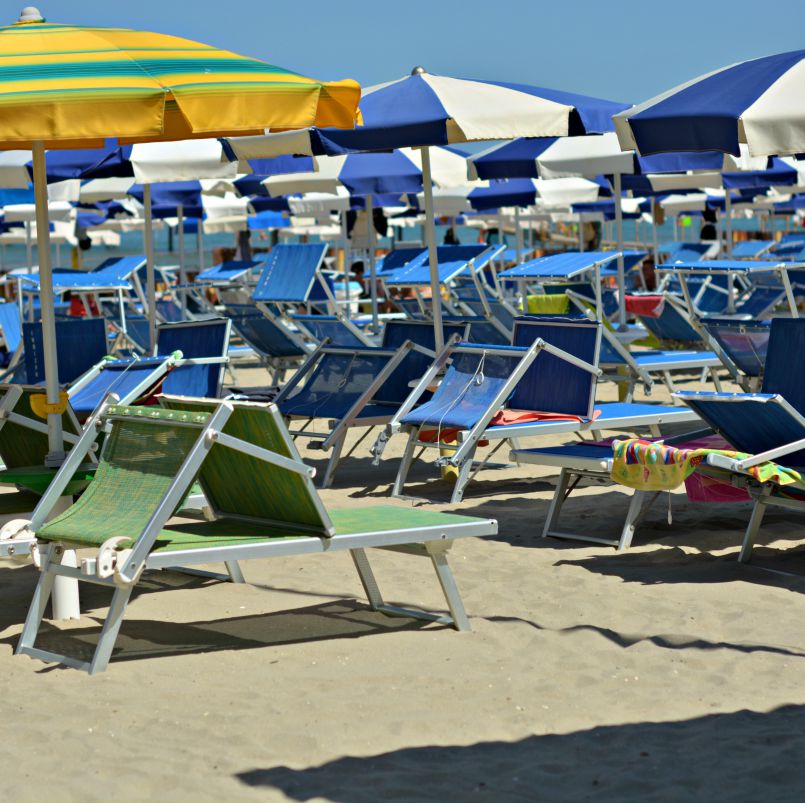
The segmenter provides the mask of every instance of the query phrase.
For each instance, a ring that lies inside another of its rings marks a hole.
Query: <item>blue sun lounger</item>
[[[368,348],[319,347],[282,389],[274,402],[289,423],[304,421],[303,428],[290,430],[293,436],[308,438],[311,448],[332,451],[322,482],[322,488],[330,485],[341,458],[346,436],[352,427],[367,427],[367,431],[353,446],[350,453],[354,452],[373,427],[387,424],[409,396],[412,383],[420,379],[435,358],[435,340],[433,326],[430,322],[387,321],[380,347]],[[466,336],[466,324],[443,324],[444,340],[458,340]],[[306,429],[314,422],[326,422],[330,428],[327,434]]]
[[[314,350],[305,341],[301,333],[278,323],[272,318],[267,317],[254,303],[233,302],[225,296],[222,298],[224,314],[231,322],[233,329],[270,372],[272,385],[278,384],[287,370],[297,367]]]
[[[341,330],[335,336],[339,342],[350,343],[358,342],[366,345],[367,341],[364,334],[341,312],[331,286],[321,270],[327,249],[326,244],[282,244],[274,247],[266,260],[258,282],[250,298],[261,312],[299,346],[306,344],[305,335],[314,336],[313,344],[319,342],[306,325],[311,325],[310,319],[303,315],[300,326],[291,326],[299,307],[309,307],[316,302],[323,302],[331,313],[326,323],[321,325],[329,327],[331,337],[334,330]]]
[[[774,460],[805,475],[805,384],[801,370],[792,370],[791,355],[800,355],[805,352],[805,319],[774,319],[772,323],[763,382],[760,393],[729,394],[725,393],[681,392],[675,395],[738,450],[753,456],[749,459],[736,461],[713,455],[708,457],[709,466],[739,475],[755,500],[755,506],[738,560],[748,561],[767,505],[779,505],[790,509],[805,510],[805,486],[784,486],[771,482],[762,484],[747,476],[747,469],[762,462]]]
[[[250,276],[254,276],[257,269],[261,268],[262,262],[251,260],[233,260],[221,263],[197,274],[194,281],[199,284],[219,287],[238,286],[243,285]]]
[[[392,494],[401,495],[416,449],[445,448],[439,433],[451,429],[456,437],[455,453],[438,459],[436,464],[457,467],[459,474],[451,501],[459,502],[472,475],[474,454],[481,439],[496,444],[491,454],[476,467],[476,473],[500,446],[507,441],[517,445],[522,438],[577,432],[630,431],[693,420],[697,417],[685,408],[646,404],[624,403],[594,404],[595,381],[599,371],[596,365],[600,341],[600,325],[581,316],[530,316],[516,319],[514,345],[508,348],[461,343],[446,348],[374,445],[375,460],[380,460],[386,441],[399,431],[409,435]],[[569,419],[552,419],[491,426],[490,422],[500,409],[566,415]],[[446,367],[445,376],[431,400],[415,408],[420,397]],[[423,431],[437,434],[423,439]],[[597,418],[592,417],[594,410],[601,412]]]
[[[738,259],[757,259],[767,254],[776,245],[776,241],[772,240],[748,240],[733,244],[732,257]]]

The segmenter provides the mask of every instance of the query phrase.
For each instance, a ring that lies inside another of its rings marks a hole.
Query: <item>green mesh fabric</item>
[[[169,526],[160,533],[153,551],[165,552],[186,549],[220,547],[310,537],[310,533],[289,527],[275,526],[245,522],[241,520],[222,518],[213,522],[185,523]],[[468,517],[419,509],[403,508],[387,505],[336,510],[329,512],[339,535],[394,531],[410,529],[419,532],[428,529],[438,529],[468,522]]]
[[[147,415],[152,421],[115,419],[94,480],[81,498],[64,513],[45,525],[36,535],[45,540],[58,540],[79,544],[96,545],[115,535],[135,540],[142,531],[175,477],[185,458],[200,434],[198,427],[176,426],[172,420],[162,421],[158,415]]]
[[[49,450],[47,433],[36,431],[17,423],[7,421],[0,430],[0,457],[7,468],[14,468],[43,465]],[[11,411],[40,423],[47,423],[35,414],[31,407],[31,396],[45,394],[44,388],[36,386],[22,386],[22,395]],[[78,434],[76,428],[67,412],[62,415],[62,430],[74,434]],[[13,386],[0,384],[0,402]]]
[[[222,516],[233,515],[247,516],[291,525],[304,525],[326,532],[329,522],[324,520],[316,505],[317,495],[312,483],[303,476],[227,447],[215,445],[202,466],[199,478],[208,501]],[[224,433],[288,458],[298,459],[298,455],[289,445],[281,418],[273,407],[265,405],[233,404],[234,410],[223,429]],[[217,402],[163,397],[163,403],[173,409],[183,409],[188,411],[211,410]]]

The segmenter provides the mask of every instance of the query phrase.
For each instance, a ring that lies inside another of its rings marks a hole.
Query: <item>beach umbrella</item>
[[[56,359],[55,328],[47,208],[45,148],[102,148],[110,136],[126,142],[184,139],[258,133],[270,128],[288,128],[313,125],[353,125],[360,88],[352,81],[324,84],[280,69],[260,61],[173,36],[114,28],[93,28],[47,23],[36,8],[26,7],[17,23],[0,29],[0,54],[5,68],[0,83],[0,150],[32,150],[41,284],[42,320],[49,437],[49,463],[63,460],[60,392]]]
[[[477,141],[508,139],[526,136],[539,137],[567,137],[612,130],[612,115],[628,106],[581,95],[520,84],[462,79],[430,74],[423,67],[416,67],[409,76],[365,89],[361,102],[363,124],[349,133],[321,129],[228,141],[240,158],[291,153],[314,155],[344,153],[356,150],[370,151],[406,147],[421,147],[426,223],[425,228],[429,254],[432,298],[439,298],[439,290],[431,173],[431,147]],[[433,305],[436,345],[442,344],[441,311],[439,305]]]
[[[423,187],[423,164],[421,152],[406,147],[385,152],[360,152],[341,155],[316,157],[316,171],[273,176],[262,183],[270,194],[275,195],[315,192],[332,194],[341,189],[353,196],[363,196],[366,200],[367,224],[369,228],[369,271],[373,322],[377,326],[378,316],[374,254],[375,232],[371,222],[377,196],[419,192]],[[467,184],[465,154],[450,148],[434,148],[431,170],[431,181],[439,187]]]
[[[691,80],[615,116],[615,126],[622,147],[647,154],[675,151],[715,150],[738,155],[743,142],[752,156],[764,156],[798,154],[805,150],[805,49],[736,63]]]

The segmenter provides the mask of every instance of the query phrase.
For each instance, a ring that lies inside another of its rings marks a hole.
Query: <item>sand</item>
[[[767,572],[768,567],[805,574],[805,560],[796,554],[802,519],[780,510],[768,513],[754,566],[737,565],[737,549],[750,509],[749,504],[694,506],[675,494],[671,527],[665,503],[650,512],[630,551],[539,538],[552,489],[549,470],[505,468],[483,472],[459,505],[449,505],[449,488],[426,466],[414,471],[411,492],[429,491],[438,509],[499,519],[498,537],[458,541],[450,558],[473,625],[470,634],[370,612],[347,554],[246,563],[247,586],[164,573],[149,577],[132,601],[108,672],[95,677],[12,655],[37,575],[33,567],[0,566],[0,669],[5,679],[0,707],[5,761],[0,775],[0,799],[17,801],[280,800],[372,801],[801,800],[805,792],[805,635],[804,578]],[[344,462],[333,487],[322,494],[328,506],[385,504],[402,443],[393,440],[382,466],[373,468],[365,447]],[[387,600],[443,608],[442,596],[426,560],[380,553],[374,563]],[[82,593],[83,619],[46,627],[41,645],[87,655],[109,602],[108,591],[91,587]],[[614,487],[589,487],[568,503],[566,524],[600,532],[616,532],[629,500]],[[257,385],[263,376],[243,370],[237,380]],[[305,458],[322,467],[322,454],[303,450]]]

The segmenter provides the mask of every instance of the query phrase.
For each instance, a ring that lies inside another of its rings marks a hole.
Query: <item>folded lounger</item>
[[[301,461],[283,424],[279,411],[272,405],[167,398],[168,409],[111,407],[105,419],[110,431],[101,454],[98,472],[89,490],[67,511],[45,524],[46,510],[39,506],[30,524],[42,551],[41,574],[16,652],[96,673],[107,667],[128,601],[144,569],[349,550],[372,608],[390,615],[410,616],[469,629],[469,623],[446,557],[455,537],[495,535],[497,524],[492,520],[395,507],[362,507],[327,512],[311,481],[314,471]],[[57,576],[70,576],[115,590],[93,657],[88,661],[37,648],[34,642]],[[430,557],[448,603],[450,616],[388,606],[382,599],[365,551],[371,547]],[[213,520],[167,525],[197,475],[209,502]],[[80,569],[63,566],[60,559],[66,547],[87,548],[92,554],[82,559]]]

